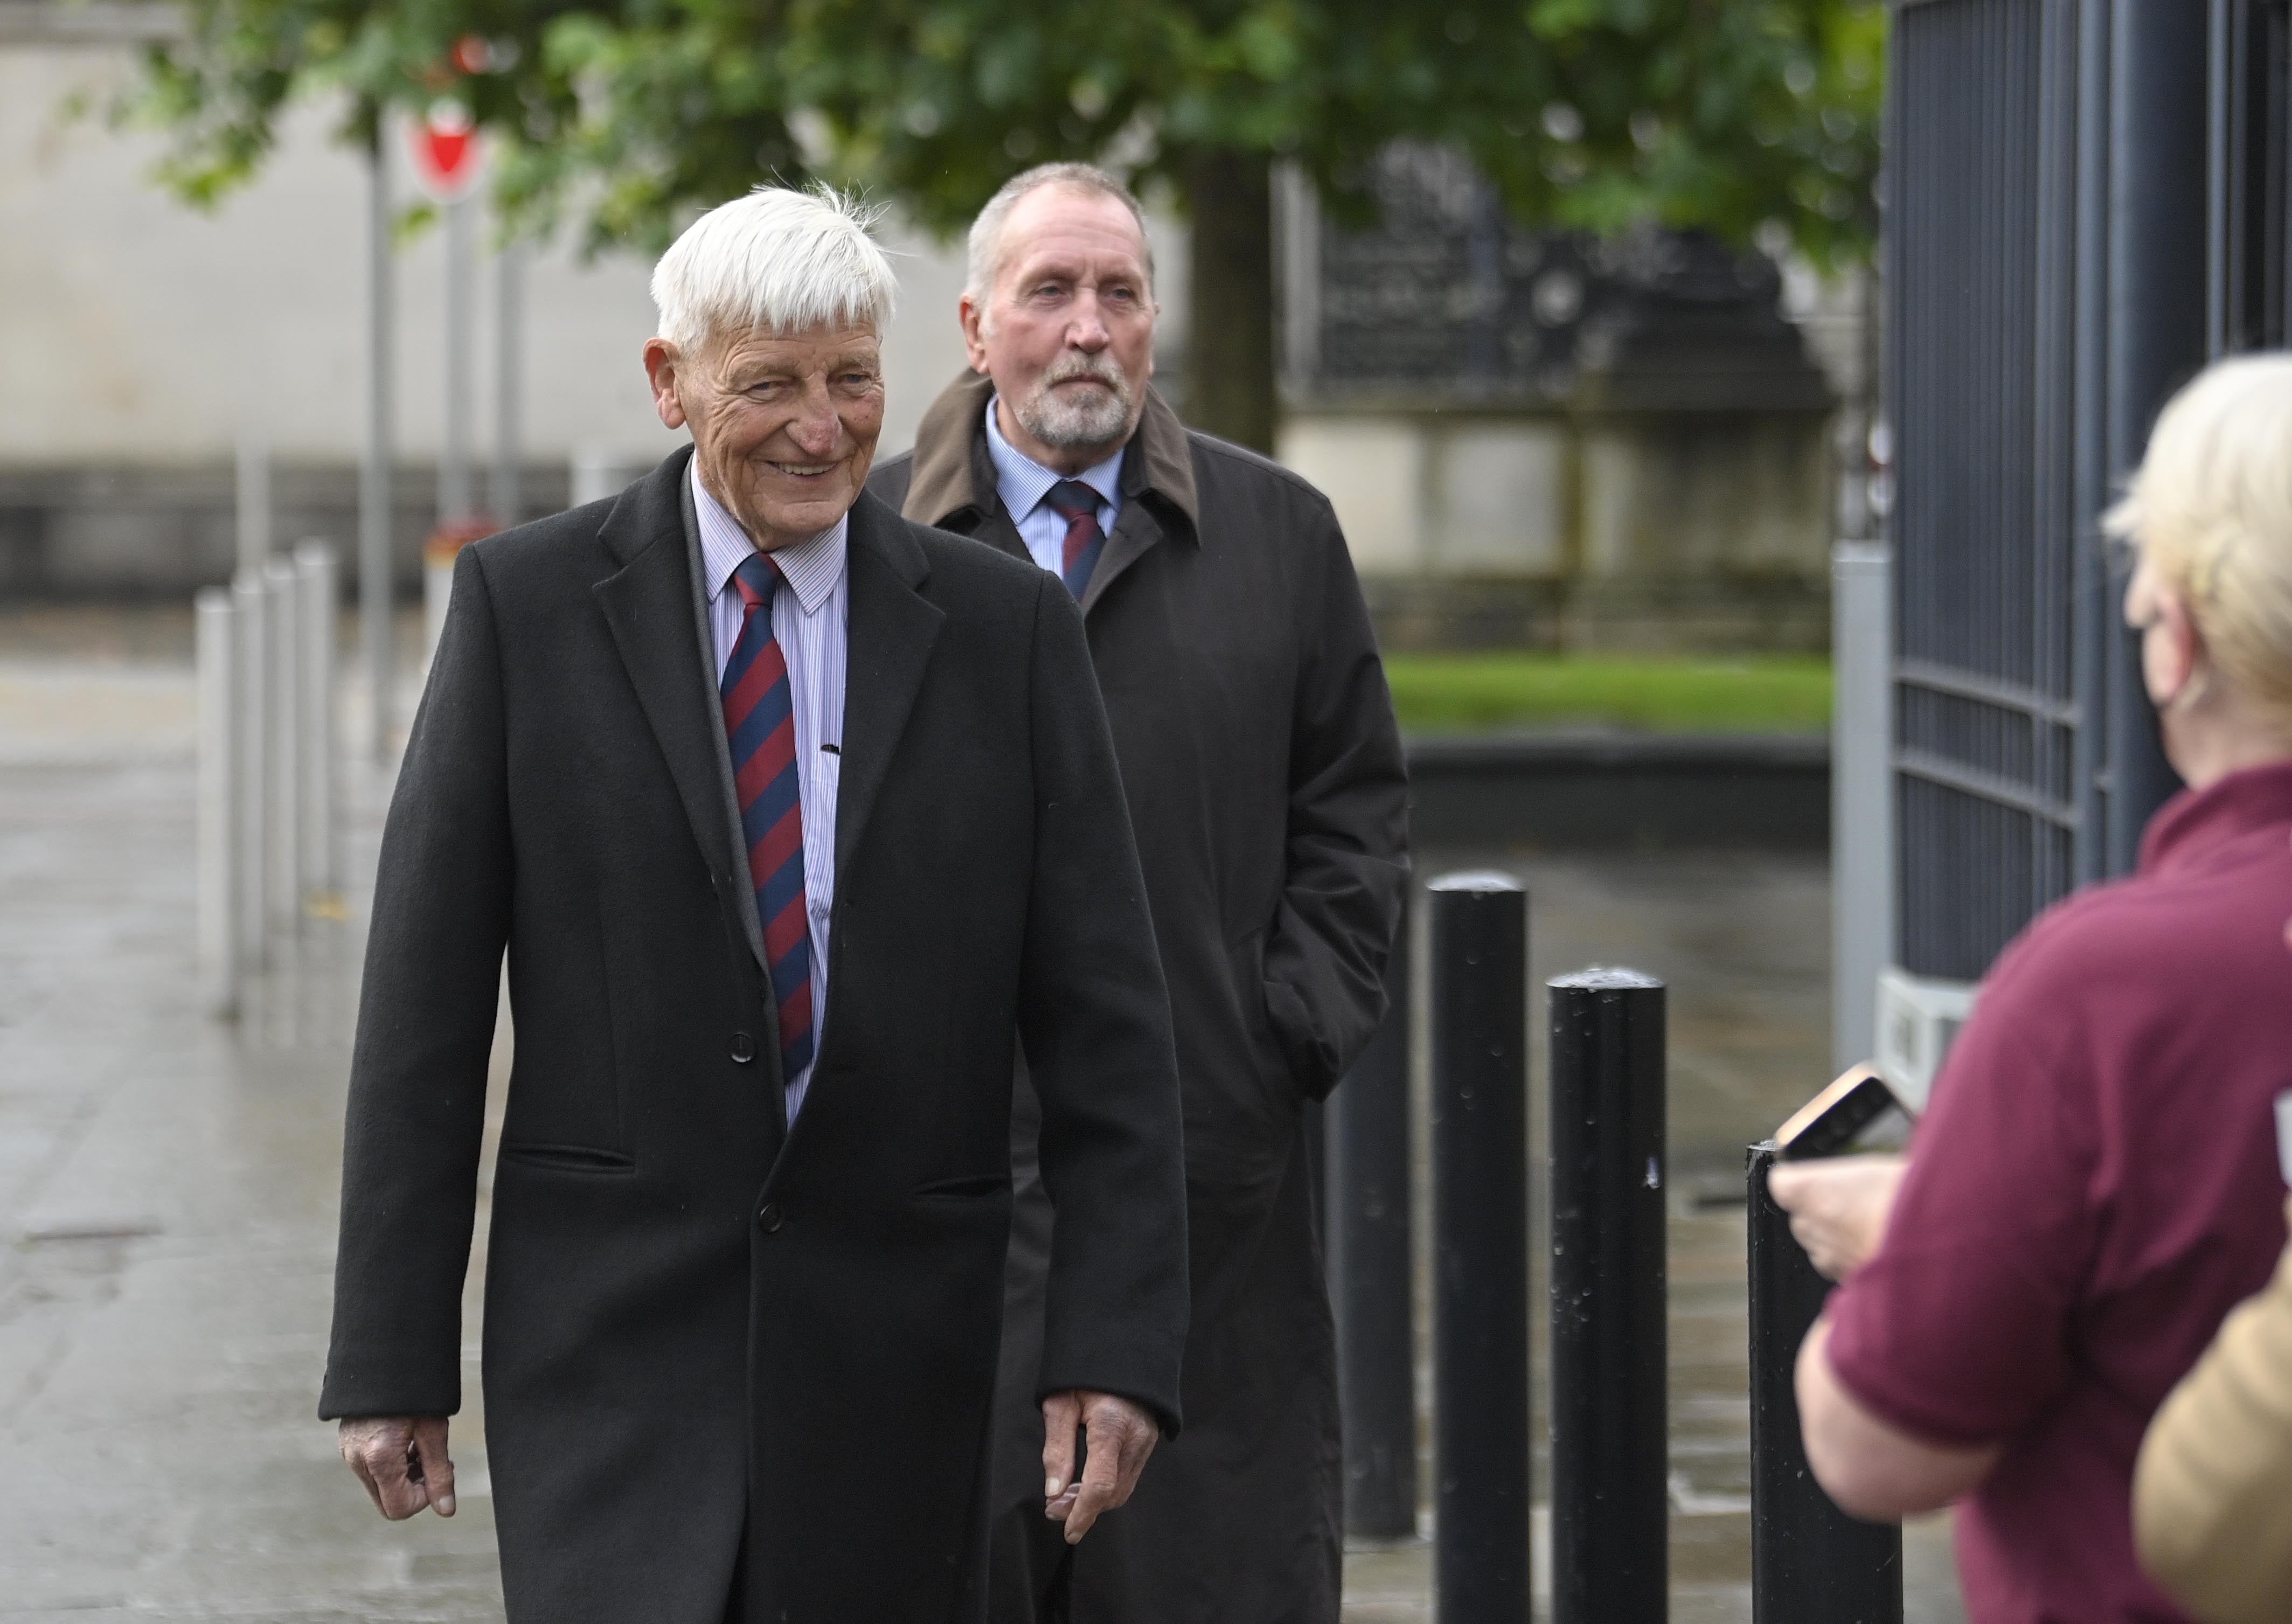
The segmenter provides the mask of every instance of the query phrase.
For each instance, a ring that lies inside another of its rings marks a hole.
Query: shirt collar
[[[1014,523],[1024,521],[1057,482],[1071,478],[1086,484],[1098,495],[1102,505],[1118,505],[1119,476],[1126,447],[1118,447],[1107,459],[1075,475],[1066,475],[1048,468],[1011,445],[1001,433],[997,415],[997,394],[990,393],[984,411],[989,450],[997,475],[998,495]]]
[[[2202,790],[2183,789],[2162,805],[2145,828],[2138,868],[2143,874],[2170,873],[2197,860],[2227,841],[2271,828],[2292,826],[2292,762],[2278,762],[2237,771]]]
[[[775,550],[771,555],[806,616],[813,613],[825,602],[845,571],[849,518],[848,512],[828,529],[806,540]],[[756,550],[743,529],[706,487],[694,457],[690,475],[699,530],[708,597],[712,603],[722,594],[736,568]]]

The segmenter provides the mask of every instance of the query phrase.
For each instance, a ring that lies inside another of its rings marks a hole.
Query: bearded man
[[[1314,1231],[1302,1106],[1332,1088],[1383,1014],[1383,978],[1406,876],[1404,770],[1389,696],[1360,589],[1331,505],[1307,483],[1261,456],[1185,428],[1150,384],[1156,314],[1150,255],[1136,200],[1099,170],[1057,164],[1020,174],[988,204],[971,230],[968,282],[958,310],[972,371],[945,392],[922,421],[913,455],[887,461],[870,486],[909,518],[961,533],[1058,577],[1081,606],[1118,758],[1174,1013],[1183,1103],[1192,1319],[1182,1386],[1188,1423],[1119,1519],[1077,1548],[1047,1519],[1034,1366],[1069,1216],[1045,1161],[1054,1143],[1038,1086],[1021,1079],[1013,1118],[1019,1174],[998,1402],[991,1604],[998,1624],[1063,1617],[1103,1624],[1335,1624],[1341,1597],[1341,1483],[1333,1329]]]
[[[493,1192],[483,1347],[488,1463],[512,1624],[949,1624],[983,1616],[988,1447],[1011,1196],[1011,1071],[1022,1043],[1044,1124],[1038,1170],[1062,1214],[1035,1370],[1067,1539],[1126,1499],[1158,1435],[1176,1431],[1185,1264],[1179,1104],[1167,1008],[1117,770],[1072,600],[1033,569],[903,520],[863,491],[882,420],[890,266],[846,200],[768,188],[705,214],[664,255],[652,281],[661,326],[642,356],[662,422],[694,439],[625,492],[468,547],[384,831],[350,1092],[335,1324],[320,1410],[385,1516],[456,1509],[446,1421],[460,1401],[462,1299],[504,949],[517,1040]]]

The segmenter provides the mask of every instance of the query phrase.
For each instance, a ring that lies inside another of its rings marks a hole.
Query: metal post
[[[272,497],[270,457],[267,445],[257,436],[242,436],[237,444],[235,489],[238,570],[261,570],[272,553]]]
[[[1527,897],[1516,879],[1482,871],[1446,876],[1428,885],[1432,957],[1432,1124],[1435,1245],[1436,1517],[1435,1588],[1439,1617],[1451,1624],[1529,1624],[1531,1591],[1526,1000]]]
[[[378,139],[369,154],[367,379],[369,397],[360,476],[359,549],[361,645],[369,691],[370,751],[376,761],[387,760],[394,723],[391,537],[394,410],[393,260],[386,149]]]
[[[472,318],[473,268],[473,201],[465,197],[445,205],[444,403],[437,494],[439,526],[451,525],[470,518],[473,506],[471,464],[472,419]]]
[[[1662,1624],[1668,1612],[1666,1199],[1664,1190],[1666,1030],[1664,983],[1629,969],[1591,969],[1549,983],[1553,1624]]]
[[[238,965],[236,917],[238,904],[237,751],[236,626],[231,594],[212,586],[197,594],[195,613],[198,699],[197,926],[202,1000],[211,1014],[226,1017],[237,1013]]]
[[[335,550],[327,540],[311,539],[300,543],[295,552],[295,569],[300,601],[301,674],[298,684],[301,777],[299,852],[301,859],[300,890],[306,899],[327,898],[339,889],[334,829],[338,589]]]
[[[1796,1353],[1830,1289],[1789,1232],[1789,1218],[1767,1192],[1767,1171],[1775,1160],[1776,1145],[1768,1141],[1747,1151],[1747,1249],[1749,1305],[1753,1624],[1901,1624],[1903,1614],[1901,1525],[1866,1523],[1842,1512],[1816,1483],[1804,1458],[1794,1383]]]
[[[1337,1333],[1346,1531],[1352,1536],[1391,1539],[1415,1533],[1416,1495],[1410,1198],[1409,1071],[1410,1040],[1408,919],[1406,911],[1384,974],[1390,1004],[1385,1019],[1327,1103],[1328,1268]]]
[[[247,570],[235,579],[231,590],[237,650],[234,691],[237,774],[233,797],[237,850],[236,950],[241,973],[262,970],[268,963],[268,782],[269,618],[266,589],[261,574]]]
[[[520,523],[523,504],[521,492],[523,347],[523,249],[518,243],[504,244],[496,257],[496,382],[494,458],[490,473],[488,504],[494,519],[505,528]]]
[[[268,727],[266,835],[270,872],[265,887],[271,930],[290,935],[300,927],[302,869],[299,844],[302,823],[301,708],[302,641],[299,627],[299,585],[293,562],[274,557],[263,569],[269,653],[265,719]]]
[[[1832,1018],[1834,1064],[1840,1071],[1876,1053],[1874,1026],[1877,979],[1893,957],[1894,934],[1891,553],[1884,545],[1848,543],[1833,549],[1833,658],[1836,687],[1832,756]]]
[[[2195,9],[2175,0],[2120,0],[2110,9],[2109,236],[2105,432],[2109,481],[2123,478],[2139,463],[2153,419],[2170,392],[2207,360],[2207,30],[2193,24]],[[2102,648],[2107,723],[2106,847],[2110,872],[2127,872],[2135,865],[2144,825],[2179,782],[2166,759],[2141,675],[2139,637],[2121,623],[2124,576],[2112,578]]]

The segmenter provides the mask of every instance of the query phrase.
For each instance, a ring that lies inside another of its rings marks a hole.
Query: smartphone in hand
[[[1836,1156],[1845,1151],[1889,1110],[1901,1110],[1901,1103],[1876,1071],[1866,1064],[1849,1068],[1785,1122],[1775,1135],[1778,1160],[1798,1160]]]

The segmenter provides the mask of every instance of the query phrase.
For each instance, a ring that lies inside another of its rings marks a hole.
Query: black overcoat
[[[784,1130],[779,1050],[708,655],[683,451],[622,495],[476,544],[460,556],[449,617],[397,785],[383,848],[351,1085],[335,1321],[322,1415],[452,1413],[486,1076],[504,949],[517,1038],[493,1203],[484,1332],[487,1439],[510,1618],[521,1624],[718,1624],[745,1529],[747,1619],[763,1624],[975,1619],[981,1606],[987,1444],[1011,1200],[1010,1082],[1018,1033],[1042,1096],[1044,1171],[1063,1214],[1038,1379],[1128,1395],[1176,1428],[1186,1305],[1180,1115],[1169,1020],[1124,801],[1076,610],[1054,579],[860,498],[849,522],[849,655],[829,990],[814,1079],[795,1125]]]
[[[1086,1539],[1073,1562],[1075,1617],[1085,1624],[1335,1624],[1339,1606],[1342,1492],[1333,1327],[1311,1214],[1301,1105],[1330,1091],[1384,1013],[1384,976],[1406,875],[1406,776],[1388,691],[1356,576],[1330,504],[1304,481],[1256,455],[1185,428],[1151,392],[1120,472],[1125,501],[1083,600],[1090,649],[1115,740],[1173,1007],[1182,1080],[1191,1249],[1192,1329],[1183,1378],[1186,1435],[1156,1453],[1130,1507]],[[964,377],[924,416],[914,452],[879,467],[870,484],[908,517],[975,537],[1022,560],[1027,551],[997,497],[983,427],[989,380]],[[1022,1144],[997,1438],[997,1509],[1040,1499],[1038,1384],[1031,1369],[1053,1243],[1070,1220],[1029,1176]]]

